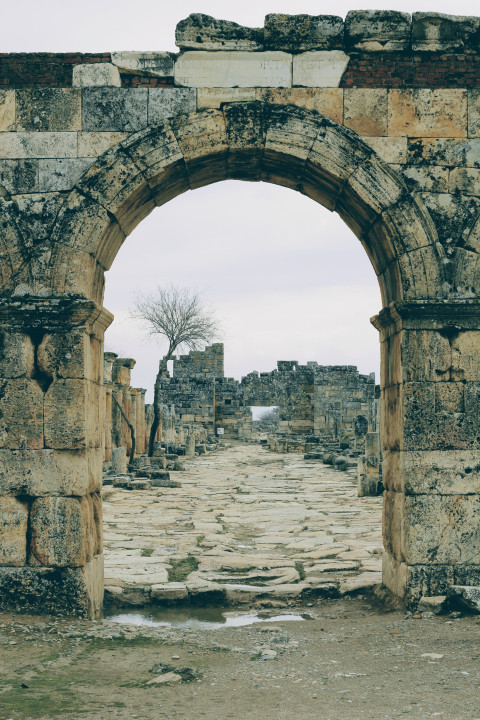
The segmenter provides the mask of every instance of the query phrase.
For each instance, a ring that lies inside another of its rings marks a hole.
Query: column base
[[[47,614],[56,615],[65,614],[93,619],[99,616],[103,602],[103,553],[96,556],[83,567],[75,568],[27,567],[0,567],[0,611],[4,611],[35,614]]]

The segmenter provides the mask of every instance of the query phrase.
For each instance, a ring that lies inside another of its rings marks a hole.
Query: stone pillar
[[[360,457],[358,463],[358,494],[360,497],[365,496],[377,496],[379,493],[380,475],[379,471],[380,467],[380,435],[376,432],[370,432],[365,434],[365,452],[364,457]]]
[[[193,432],[189,431],[185,439],[186,445],[186,456],[189,457],[194,457],[195,455],[195,436]]]
[[[444,302],[420,301],[415,303],[392,304],[372,321],[380,331],[382,366],[381,378],[384,503],[384,542],[383,583],[397,594],[415,600],[421,596],[442,595],[451,584],[480,585],[480,476],[480,303],[476,301]]]
[[[35,612],[72,612],[80,615],[95,616],[101,608],[103,596],[103,576],[101,491],[103,450],[103,333],[112,320],[112,315],[89,301],[71,298],[24,298],[0,302],[0,609]]]
[[[132,417],[132,403],[130,383],[131,383],[131,371],[137,362],[131,358],[119,358],[117,357],[114,362],[112,371],[113,391],[125,414],[131,423]],[[124,446],[129,456],[131,449],[131,432],[115,402],[113,409],[113,418],[112,422],[113,426],[114,443],[117,447]]]
[[[131,388],[132,404],[132,410],[134,407],[134,412],[132,412],[132,422],[134,422],[136,441],[136,454],[139,455],[146,452],[145,439],[145,402],[144,400],[146,391],[140,388]]]

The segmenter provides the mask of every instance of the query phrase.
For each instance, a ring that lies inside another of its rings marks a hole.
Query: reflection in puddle
[[[208,630],[231,627],[240,627],[260,623],[269,623],[289,621],[302,621],[311,618],[305,614],[285,613],[274,615],[266,613],[243,613],[223,612],[216,608],[193,608],[185,609],[146,608],[139,610],[133,610],[126,613],[122,613],[107,615],[111,621],[123,624],[156,627],[164,626],[169,627],[186,627],[194,629],[204,629]]]

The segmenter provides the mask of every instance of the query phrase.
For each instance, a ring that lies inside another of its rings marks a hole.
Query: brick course
[[[350,61],[339,87],[346,88],[354,87],[363,88],[435,88],[480,87],[480,53],[470,54],[420,53],[390,52],[380,53],[355,52],[350,54]],[[16,53],[12,54],[0,54],[0,87],[11,88],[30,86],[69,87],[72,83],[72,72],[75,65],[86,63],[111,62],[111,53]],[[151,87],[174,86],[173,78],[121,73],[122,85],[129,87]]]

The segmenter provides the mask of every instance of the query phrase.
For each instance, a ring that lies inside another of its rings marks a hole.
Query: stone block
[[[44,412],[44,426],[46,447],[54,449],[67,450],[83,449],[89,447],[97,447],[101,446],[100,429],[100,393],[99,386],[86,380],[67,379],[63,380],[57,379],[52,384],[45,395]]]
[[[108,150],[113,146],[123,141],[129,134],[125,132],[78,132],[78,156],[84,158],[89,157],[96,158]]]
[[[79,158],[73,159],[67,158],[65,159],[42,159],[38,161],[38,187],[40,192],[56,192],[70,190],[81,178],[86,171],[94,162],[94,158]]]
[[[290,87],[292,83],[292,55],[282,52],[217,52],[213,53],[196,51],[183,53],[175,63],[175,83],[180,86],[213,88],[218,87]]]
[[[256,89],[256,99],[271,104],[291,104],[309,110],[313,110],[339,124],[343,124],[343,98],[344,90],[337,88],[292,88],[278,89]]]
[[[390,452],[384,457],[383,466],[383,481],[386,488],[407,495],[432,494],[443,495],[474,494],[480,493],[480,466],[476,452],[471,450],[411,451]]]
[[[344,24],[341,17],[330,15],[322,15],[314,16],[303,14],[299,15],[269,14],[265,17],[264,30],[265,49],[296,52],[310,50],[322,50],[343,49],[343,42]]]
[[[437,138],[413,138],[408,140],[408,161],[412,164],[427,164],[439,166],[456,167],[480,167],[480,140],[471,139]],[[469,112],[471,110],[469,102]]]
[[[480,138],[480,89],[473,89],[468,91],[468,138]]]
[[[110,86],[115,87],[121,87],[121,81],[119,69],[113,63],[89,63],[74,66],[73,71],[72,82],[73,88],[98,87]]]
[[[435,383],[415,382],[417,383],[404,383],[402,387],[402,394],[403,440],[400,449],[412,450],[417,449],[427,450],[432,448],[434,444],[439,441],[437,420],[435,410]]]
[[[480,381],[480,369],[478,361],[478,349],[480,346],[480,331],[475,330],[471,330],[457,333],[451,340],[451,361],[450,376],[452,380],[456,380],[464,382],[476,382]]]
[[[3,611],[41,613],[56,615],[60,613],[67,613],[82,617],[94,618],[100,613],[103,584],[103,568],[100,555],[100,564],[96,558],[84,568],[6,567],[0,568],[0,607]]]
[[[470,246],[470,249],[477,250],[480,246],[476,244],[475,233],[471,233],[476,218],[480,209],[480,203],[477,198],[458,194],[454,195],[447,193],[422,193],[422,201],[435,224],[437,234],[447,256],[451,256],[455,251],[456,246],[461,245]]]
[[[39,174],[39,160],[34,160],[19,159],[17,160],[0,160],[0,185],[8,194],[15,195],[23,193],[34,193],[39,191],[39,182],[38,178]]]
[[[135,136],[124,142],[124,148],[142,170],[142,174],[149,184],[152,196],[156,204],[160,205],[189,188],[188,179],[182,153],[179,147],[177,139],[169,123],[157,127],[154,130],[150,128],[142,134]]]
[[[4,449],[0,450],[0,495],[26,495],[38,497],[62,495],[81,496],[87,493],[98,491],[101,486],[103,451],[99,448],[86,451],[62,451],[41,449],[37,450],[12,450]]]
[[[388,135],[387,89],[361,89],[353,88],[344,90],[344,122],[345,126],[353,130],[360,135],[375,136],[384,136]]]
[[[402,355],[401,334],[396,332],[381,342],[381,367],[382,387],[386,388],[397,385],[401,381],[403,368],[402,365]]]
[[[292,86],[315,87],[327,87],[334,88],[339,87],[341,80],[349,62],[349,56],[340,50],[333,50],[331,51],[316,51],[306,52],[299,55],[295,55],[293,59],[293,67]]]
[[[199,111],[206,108],[214,108],[219,109],[223,103],[242,102],[254,101],[256,98],[256,88],[199,88],[197,91],[197,107]]]
[[[182,113],[186,114],[197,111],[197,91],[192,88],[149,88],[148,117],[148,125],[155,125],[163,122],[168,118]]]
[[[122,446],[112,449],[112,469],[115,474],[127,474],[127,461],[126,448]]]
[[[356,219],[359,224],[365,223],[365,230],[371,224],[377,215],[396,203],[401,197],[403,189],[392,171],[385,164],[377,162],[373,157],[372,160],[366,160],[357,167],[348,180],[348,185],[354,193],[354,197],[349,198],[350,206],[356,210]]]
[[[88,538],[87,534],[88,524],[88,503],[86,498],[58,497],[46,497],[34,499],[30,513],[30,554],[29,563],[35,565],[43,565],[59,567],[75,567],[84,566],[87,560]]]
[[[406,185],[414,192],[427,192],[431,191],[438,192],[448,192],[449,178],[450,169],[434,166],[407,166],[403,168],[403,177],[406,181]]]
[[[453,194],[458,192],[467,195],[480,196],[480,169],[474,168],[452,168],[450,171],[449,192]]]
[[[449,15],[433,12],[415,12],[412,17],[412,50],[417,51],[434,51],[446,52],[454,50],[478,49],[478,36],[480,29],[480,18],[474,17]]]
[[[442,332],[430,330],[409,330],[402,333],[402,345],[403,375],[405,380],[409,382],[442,382],[451,380],[452,352],[448,336]]]
[[[186,585],[176,582],[171,582],[167,584],[160,584],[152,585],[151,594],[152,599],[156,602],[172,601],[184,599],[188,597],[188,591]]]
[[[429,89],[409,89],[397,90],[393,89],[388,92],[388,121],[389,135],[393,136],[422,137],[467,137],[467,94],[466,90],[452,89],[433,90]]]
[[[372,137],[364,136],[362,139],[370,145],[383,161],[389,164],[405,164],[407,161],[407,138],[401,137]]]
[[[410,44],[411,17],[408,13],[386,10],[354,10],[347,13],[345,21],[345,42],[348,47],[372,52],[377,51],[399,51],[408,49]]]
[[[15,130],[15,90],[0,90],[0,132],[13,131]]]
[[[225,126],[224,116],[221,112],[214,110],[204,110],[199,117],[180,116],[171,119],[171,125],[187,167],[189,178],[189,184],[192,189],[212,182],[212,172],[217,180],[226,179],[228,173],[227,166],[227,153],[229,146]],[[198,137],[202,137],[202,145],[198,141]],[[205,153],[208,147],[208,154]]]
[[[454,567],[438,564],[410,566],[393,558],[389,552],[384,552],[382,559],[382,583],[395,594],[410,600],[419,599],[423,596],[435,596],[446,594],[448,587],[454,583]]]
[[[0,380],[0,447],[8,449],[40,449],[44,447],[43,419],[43,412],[44,394],[42,389],[36,381],[31,379]]]
[[[10,378],[31,377],[34,372],[35,365],[34,348],[33,342],[29,335],[21,333],[5,331],[0,331],[0,378]]]
[[[135,132],[147,127],[148,90],[144,88],[95,87],[87,87],[82,90],[82,131],[122,131]]]
[[[156,77],[173,77],[175,54],[166,52],[112,52],[112,64],[118,67],[121,72],[142,75],[148,75]]]
[[[468,586],[454,585],[449,588],[447,595],[450,601],[461,606],[477,613],[480,613],[480,587],[476,586]]]
[[[480,544],[480,527],[478,523],[478,514],[480,510],[480,495],[419,495],[405,497],[404,516],[405,537],[404,554],[406,562],[410,564],[429,564],[436,563],[449,565],[478,563]]]
[[[230,21],[217,19],[205,14],[193,13],[178,23],[175,32],[175,43],[181,50],[215,50],[254,51],[263,49],[263,28],[249,28]]]
[[[114,215],[124,234],[128,235],[143,217],[147,215],[155,206],[148,184],[139,167],[126,152],[117,152],[113,150],[104,154],[83,176],[77,187],[80,192],[86,194]]]
[[[10,158],[50,158],[77,157],[77,132],[19,132],[17,133],[5,132],[0,134],[0,157],[5,159]]]
[[[37,347],[37,363],[40,370],[49,377],[76,379],[86,379],[98,384],[102,383],[101,352],[99,341],[86,332],[85,328],[79,327],[64,332],[54,333],[46,333]]]
[[[29,509],[27,503],[16,498],[12,497],[0,497],[0,566],[22,566],[26,564],[27,552],[27,538]]]
[[[297,188],[301,173],[310,154],[315,152],[315,140],[319,134],[318,124],[305,117],[303,113],[295,112],[288,108],[280,106],[271,110],[265,141],[265,158],[263,165],[265,175],[268,180],[274,179],[278,176],[282,177],[283,185],[287,178],[291,179],[292,187]],[[284,161],[285,156],[289,156],[288,164]]]
[[[76,131],[81,129],[81,93],[80,89],[64,88],[37,88],[21,88],[16,90],[16,127],[18,131],[56,132],[61,131]]]
[[[392,385],[392,386],[381,389],[382,407],[381,415],[382,423],[381,435],[383,447],[392,450],[399,450],[402,442],[402,425],[401,404],[400,385]]]

